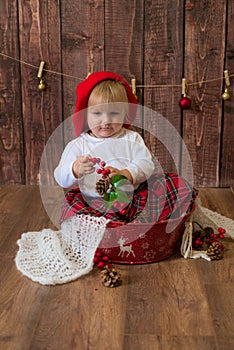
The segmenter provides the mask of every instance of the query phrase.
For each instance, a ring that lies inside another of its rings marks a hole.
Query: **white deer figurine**
[[[125,252],[127,252],[127,258],[130,254],[131,253],[135,258],[134,250],[133,252],[132,245],[124,246],[124,244],[126,241],[126,239],[122,237],[118,240],[118,242],[120,246],[120,251],[118,255],[119,257],[119,255],[123,257]]]

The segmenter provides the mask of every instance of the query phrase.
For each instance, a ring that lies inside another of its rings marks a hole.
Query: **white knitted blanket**
[[[103,236],[108,220],[103,217],[93,217],[85,215],[71,217],[62,223],[61,230],[57,231],[49,229],[44,229],[39,232],[28,232],[23,234],[17,242],[19,249],[15,259],[17,268],[25,275],[34,281],[46,285],[60,284],[72,281],[85,274],[91,271],[93,267],[93,260],[95,252]]]

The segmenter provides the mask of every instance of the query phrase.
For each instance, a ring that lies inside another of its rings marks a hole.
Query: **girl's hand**
[[[115,175],[120,175],[118,174],[125,176],[131,184],[133,181],[133,179],[131,173],[126,169],[120,170],[116,168],[109,166],[108,166],[104,169],[109,169],[110,171],[109,177],[111,178]]]
[[[91,157],[88,155],[84,156],[82,156],[78,157],[76,161],[73,163],[72,170],[75,177],[78,178],[84,175],[92,173],[95,170],[94,163],[90,161]]]

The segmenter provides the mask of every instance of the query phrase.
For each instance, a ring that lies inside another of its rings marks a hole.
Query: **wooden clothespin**
[[[186,97],[187,89],[186,83],[186,79],[184,78],[182,78],[182,96],[185,97]]]
[[[230,79],[229,75],[228,70],[226,70],[224,71],[225,83],[227,87],[230,86]]]
[[[134,95],[136,98],[137,100],[136,87],[136,80],[137,79],[133,78],[131,80],[131,85],[132,91]]]
[[[38,87],[39,91],[42,91],[46,89],[46,86],[42,77],[43,73],[43,71],[45,63],[44,61],[41,61],[38,71],[37,77],[41,80],[40,81]]]
[[[228,72],[228,70],[225,70],[224,72],[225,84],[226,86],[223,94],[222,95],[223,100],[227,100],[231,98],[229,97],[231,97],[229,93],[228,88],[230,85],[230,78]]]

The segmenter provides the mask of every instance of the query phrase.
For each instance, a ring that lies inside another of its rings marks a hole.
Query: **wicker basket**
[[[142,264],[155,262],[166,259],[178,252],[184,231],[185,223],[194,209],[194,205],[190,212],[181,218],[158,222],[156,223],[138,223],[134,222],[126,224],[120,222],[114,223],[112,222],[108,224],[103,238],[99,246],[98,251],[107,255],[113,263],[128,264]],[[168,223],[172,229],[168,234]]]

